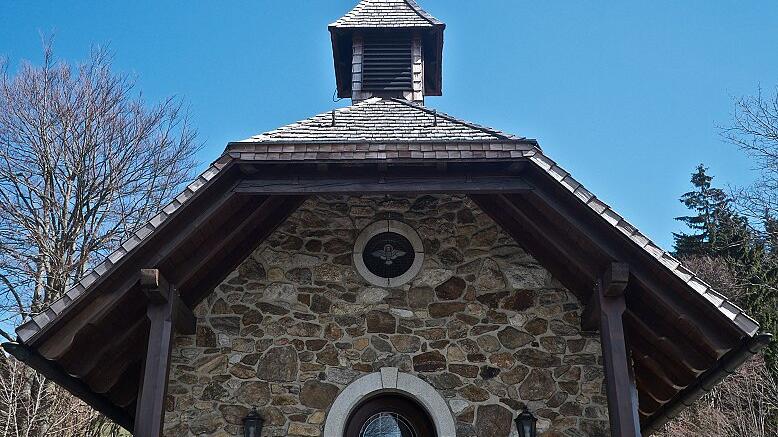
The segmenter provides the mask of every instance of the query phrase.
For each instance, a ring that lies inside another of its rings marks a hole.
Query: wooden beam
[[[213,268],[205,268],[191,269],[186,273],[185,280],[181,282],[181,288],[186,291],[185,297],[187,302],[194,306],[198,304],[231,272],[236,268],[282,223],[306,200],[306,196],[287,196],[268,199],[268,204],[263,206],[262,210],[254,212],[221,242],[213,246],[208,252],[207,256],[199,261],[207,263],[211,256],[218,256],[219,264]]]
[[[193,335],[196,331],[196,318],[191,311],[181,299],[178,293],[161,275],[158,269],[141,269],[141,276],[140,280],[141,288],[151,304],[162,304],[172,299],[173,315],[173,319],[176,331],[185,335]]]
[[[141,289],[151,303],[158,304],[164,303],[168,300],[170,292],[170,286],[164,278],[160,274],[159,269],[141,269],[140,280]]]
[[[530,187],[523,179],[517,176],[468,177],[464,176],[454,177],[394,177],[387,174],[373,177],[337,178],[309,177],[258,179],[246,179],[238,183],[234,189],[236,193],[270,195],[306,195],[344,193],[371,193],[394,194],[421,193],[504,193],[529,191]]]
[[[600,323],[600,312],[601,312],[599,295],[598,297],[596,288],[594,293],[585,306],[581,316],[581,330],[589,332],[593,332],[599,329]]]
[[[591,261],[581,257],[579,251],[571,250],[570,246],[559,238],[553,238],[554,233],[541,221],[534,220],[504,196],[496,195],[470,195],[471,199],[518,243],[523,247],[561,282],[567,288],[582,300],[588,297],[596,274],[590,273],[593,269]]]
[[[52,341],[48,341],[48,332],[54,324],[47,325],[43,331],[30,340],[38,349],[41,355],[48,359],[58,359],[71,348],[74,338],[85,325],[90,323],[100,327],[105,320],[110,319],[112,313],[127,296],[139,283],[139,271],[128,272],[133,263],[156,266],[173,253],[204,225],[209,220],[219,213],[220,209],[230,202],[235,201],[238,196],[231,192],[231,186],[213,203],[205,205],[205,212],[199,214],[189,223],[183,224],[167,241],[158,236],[154,238],[151,248],[138,248],[138,252],[126,255],[119,262],[128,271],[123,275],[119,274],[120,280],[113,279],[109,273],[100,277],[101,282],[110,279],[111,285],[103,288],[104,292],[94,294],[94,300],[80,301],[78,307],[84,304],[84,308],[69,307],[62,314],[75,312],[73,317],[60,315],[64,325],[59,327]],[[172,226],[166,221],[165,227]]]
[[[612,263],[603,274],[597,285],[597,299],[599,299],[601,343],[605,368],[606,385],[611,433],[612,437],[640,437],[640,425],[638,413],[638,399],[630,359],[628,354],[622,318],[626,308],[624,293],[627,283],[629,269],[626,265],[618,263]]]
[[[145,296],[154,296],[148,300],[147,315],[150,322],[149,334],[147,344],[146,357],[143,368],[141,385],[138,396],[135,420],[135,435],[146,437],[161,437],[164,417],[164,407],[170,363],[170,358],[174,333],[174,315],[175,289],[171,286],[160,276],[158,271],[144,270],[141,273],[141,286]]]
[[[591,244],[611,259],[627,262],[630,266],[631,281],[637,282],[640,287],[648,292],[639,295],[650,294],[657,311],[670,323],[676,323],[680,316],[691,318],[695,327],[706,334],[698,339],[720,357],[737,344],[737,339],[743,333],[697,293],[678,293],[676,286],[689,288],[689,286],[625,236],[588,208],[574,199],[566,200],[566,197],[575,197],[554,182],[545,182],[542,177],[532,183],[533,189],[521,197],[550,216],[568,223],[569,232],[579,234],[590,240]]]
[[[209,233],[208,238],[203,240],[201,249],[187,255],[186,259],[181,261],[179,266],[172,266],[171,271],[176,274],[175,280],[188,300],[194,287],[199,287],[201,283],[197,276],[203,274],[202,270],[217,268],[222,270],[221,259],[229,252],[236,241],[245,240],[249,235],[254,236],[251,232],[256,224],[271,220],[279,213],[278,209],[284,205],[288,198],[281,196],[269,196],[265,198],[245,196],[254,200],[253,205],[249,203],[242,210],[243,214],[236,220],[231,220],[228,226],[224,226]]]
[[[626,287],[629,275],[628,265],[624,263],[610,263],[603,274],[603,283],[608,284],[607,288],[603,290],[604,296],[617,297],[622,295]],[[593,295],[589,300],[584,309],[581,319],[581,326],[584,331],[593,331],[597,329],[600,323],[600,300],[598,296]],[[595,289],[594,294],[599,292]]]

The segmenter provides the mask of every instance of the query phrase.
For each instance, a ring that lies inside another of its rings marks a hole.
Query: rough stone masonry
[[[339,392],[355,379],[384,367],[395,367],[431,383],[446,400],[457,422],[457,435],[487,437],[517,435],[511,419],[526,405],[539,417],[538,426],[542,436],[606,436],[608,427],[602,363],[598,338],[580,333],[581,303],[465,196],[371,197],[326,196],[310,198],[197,308],[197,335],[176,337],[166,409],[165,434],[169,436],[242,436],[241,420],[255,405],[266,420],[263,436],[321,436],[328,409]],[[409,224],[421,235],[426,253],[423,268],[415,279],[401,288],[385,289],[369,285],[352,266],[351,251],[361,229],[378,219],[395,219]]]

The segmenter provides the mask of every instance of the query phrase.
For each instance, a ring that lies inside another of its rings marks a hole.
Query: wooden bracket
[[[612,262],[606,269],[602,276],[603,295],[609,297],[622,296],[626,288],[629,277],[629,268],[628,264],[619,262]]]
[[[158,305],[166,304],[170,299],[172,302],[172,315],[176,331],[185,335],[193,335],[196,331],[196,318],[192,312],[181,299],[175,287],[171,286],[161,274],[158,269],[141,269],[141,273],[140,280],[141,288],[151,304]]]
[[[601,303],[600,288],[602,288],[602,297],[616,297],[623,296],[629,279],[629,265],[621,262],[611,262],[605,269],[599,281],[595,286],[591,296],[585,307],[581,317],[581,328],[585,331],[595,331],[599,328],[600,324]]]

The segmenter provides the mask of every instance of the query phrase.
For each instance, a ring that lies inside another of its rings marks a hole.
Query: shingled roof
[[[249,143],[259,144],[290,143],[300,144],[323,143],[429,143],[436,142],[459,143],[478,143],[500,141],[532,141],[490,128],[461,120],[444,113],[401,99],[375,97],[347,107],[320,114],[237,142],[229,143],[232,146]]]
[[[393,27],[398,28],[439,26],[443,24],[425,11],[413,0],[363,0],[344,16],[329,26],[333,28],[364,28]]]

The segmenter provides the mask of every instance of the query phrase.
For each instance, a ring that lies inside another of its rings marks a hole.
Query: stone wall
[[[241,420],[255,404],[267,422],[263,435],[319,436],[329,407],[339,391],[355,379],[384,367],[396,367],[430,382],[447,401],[457,421],[458,435],[498,437],[515,433],[511,419],[526,403],[539,418],[539,429],[547,436],[606,436],[607,411],[598,338],[581,335],[579,328],[580,303],[466,197],[426,196],[416,198],[331,196],[310,199],[196,309],[198,320],[197,335],[177,337],[174,349],[165,427],[167,436],[241,435]],[[353,268],[350,253],[359,231],[377,219],[399,219],[414,227],[422,237],[426,253],[423,269],[414,281],[399,289],[383,289],[368,285]]]

